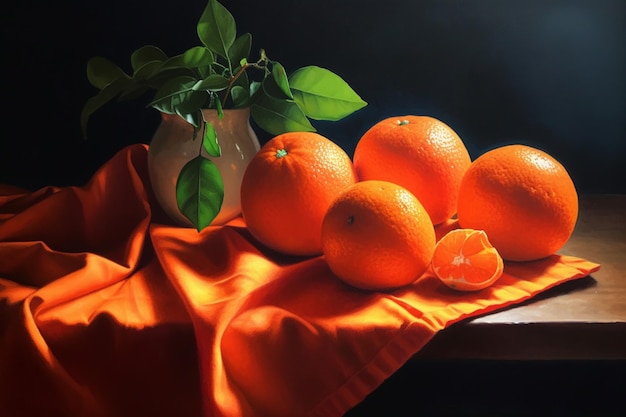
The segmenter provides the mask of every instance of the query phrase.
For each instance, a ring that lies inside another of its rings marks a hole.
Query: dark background
[[[474,158],[490,148],[509,143],[526,143],[551,153],[567,167],[581,193],[626,193],[626,119],[626,2],[622,0],[501,0],[295,0],[249,1],[222,0],[235,17],[239,31],[253,33],[253,51],[265,47],[271,59],[280,61],[289,72],[309,64],[325,66],[343,77],[370,105],[338,123],[314,123],[321,133],[336,141],[351,155],[360,136],[378,120],[390,116],[421,113],[442,119],[459,133]],[[97,91],[88,84],[84,70],[89,57],[102,54],[129,69],[129,55],[140,46],[154,43],[171,56],[199,43],[194,29],[206,0],[182,1],[110,0],[106,2],[71,0],[60,2],[33,0],[3,4],[0,18],[2,65],[0,157],[0,182],[34,189],[48,185],[84,185],[98,168],[124,146],[139,142],[148,143],[160,120],[156,110],[144,108],[147,100],[108,106],[93,116],[89,128],[90,140],[83,140],[80,130],[80,111],[85,101]],[[609,381],[623,376],[624,364],[602,363],[434,363],[410,361],[349,415],[458,415],[461,409],[465,415],[618,415],[609,411],[624,407],[618,386]],[[256,130],[263,143],[268,135]],[[493,406],[485,410],[485,400]],[[552,401],[552,408],[541,405]]]
[[[626,4],[623,0],[515,1],[481,0],[388,0],[244,1],[222,0],[237,20],[238,32],[253,33],[253,60],[259,48],[265,48],[270,58],[281,62],[289,72],[311,63],[328,68],[343,77],[370,105],[340,122],[314,123],[320,132],[340,144],[350,155],[363,132],[381,118],[406,114],[432,115],[446,122],[460,134],[473,158],[493,147],[509,143],[526,143],[551,153],[567,167],[581,193],[625,192],[626,122]],[[4,5],[1,13],[2,47],[2,133],[0,137],[0,182],[32,188],[48,185],[83,185],[98,167],[124,146],[137,142],[148,143],[160,119],[155,109],[144,108],[149,99],[106,106],[92,117],[87,142],[81,137],[79,117],[84,102],[97,91],[86,82],[85,67],[90,56],[103,55],[130,71],[129,56],[138,47],[153,43],[172,56],[200,43],[194,30],[206,1],[162,2],[143,0],[111,0],[105,3],[80,0],[53,2],[35,0]],[[262,142],[269,139],[264,132],[256,130]]]

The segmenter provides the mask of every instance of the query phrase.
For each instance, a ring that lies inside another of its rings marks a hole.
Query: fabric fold
[[[147,145],[134,145],[123,149],[97,171],[85,187],[48,187],[32,192],[0,185],[0,415],[23,416],[106,417],[183,415],[191,417],[340,416],[357,404],[419,351],[437,332],[457,322],[518,304],[562,283],[592,274],[600,265],[581,258],[556,255],[538,262],[506,264],[504,274],[494,286],[474,293],[457,293],[439,282],[430,270],[409,286],[390,292],[368,292],[349,287],[332,274],[322,256],[301,258],[283,256],[264,247],[249,234],[241,216],[222,226],[211,226],[200,232],[172,224],[153,201],[147,173]],[[452,220],[437,229],[438,236],[457,226]]]

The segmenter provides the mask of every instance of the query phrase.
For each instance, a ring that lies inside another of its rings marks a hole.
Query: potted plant
[[[301,67],[288,75],[284,67],[261,49],[257,60],[250,60],[252,37],[250,33],[237,35],[236,23],[231,13],[217,0],[209,0],[197,24],[197,32],[201,45],[192,47],[181,54],[169,57],[157,46],[143,46],[132,53],[130,60],[132,73],[128,74],[120,67],[104,57],[92,57],[87,64],[87,79],[99,92],[85,103],[81,116],[81,126],[85,137],[90,116],[109,101],[135,99],[152,90],[153,94],[148,106],[160,111],[163,118],[149,146],[150,179],[157,198],[167,213],[178,222],[194,226],[199,231],[209,225],[226,221],[238,213],[240,179],[247,163],[259,147],[258,140],[249,123],[250,116],[258,127],[273,135],[291,131],[316,131],[310,120],[339,120],[366,106],[366,102],[339,76],[327,69],[316,66]],[[224,150],[242,137],[249,145],[234,144],[234,161],[226,161]],[[182,143],[186,148],[178,153],[177,161],[168,167],[167,158],[176,152],[171,150]],[[165,178],[162,174],[174,166],[174,178]],[[230,211],[219,218],[225,211],[225,195],[230,198]],[[232,174],[219,168],[234,167]],[[188,159],[180,162],[182,153]]]

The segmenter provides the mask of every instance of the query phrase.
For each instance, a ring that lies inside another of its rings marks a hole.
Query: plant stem
[[[204,139],[204,131],[203,134],[199,141],[200,143],[198,154],[198,156],[202,156],[203,143]],[[204,120],[204,115],[202,118],[202,122],[204,125],[204,129],[206,129],[206,123],[208,123],[208,122]]]
[[[245,72],[247,68],[252,67],[265,70],[267,69],[268,58],[267,57],[264,49],[261,49],[259,60],[253,63],[247,63],[240,68],[230,79],[226,91],[222,100],[222,106],[225,107],[227,99],[234,84],[241,75]]]
[[[245,65],[241,67],[239,71],[232,77],[231,78],[228,85],[224,96],[222,100],[222,107],[226,107],[226,102],[233,85],[236,81],[245,71],[251,64],[246,63]]]

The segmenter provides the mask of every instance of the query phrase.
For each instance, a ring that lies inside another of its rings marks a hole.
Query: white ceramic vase
[[[176,199],[176,183],[183,166],[192,159],[197,157],[204,131],[204,125],[194,141],[193,136],[193,127],[179,116],[162,113],[162,120],[151,140],[148,153],[148,167],[151,184],[156,198],[167,215],[179,225],[192,227],[191,222],[180,212]],[[204,119],[213,125],[221,151],[221,157],[211,157],[203,150],[203,156],[208,158],[218,167],[224,183],[224,199],[221,209],[211,225],[223,224],[241,214],[240,197],[240,187],[244,172],[251,158],[256,154],[260,147],[258,139],[250,124],[250,112],[248,108],[224,110],[224,117],[220,119],[215,109],[203,110]]]

